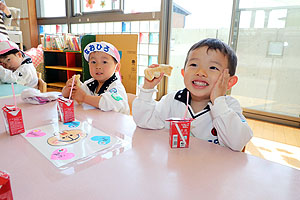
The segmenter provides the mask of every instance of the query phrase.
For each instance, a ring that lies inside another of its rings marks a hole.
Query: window
[[[187,53],[190,47],[195,43],[201,40],[209,37],[213,38],[217,38],[227,43],[229,39],[229,37],[232,9],[232,0],[217,0],[205,1],[183,0],[174,0],[173,6],[171,34],[170,49],[169,51],[170,57],[169,61],[170,65],[174,67],[172,72],[172,76],[168,78],[168,92],[174,91],[185,87],[181,73],[181,69],[183,68]]]
[[[247,26],[241,26],[242,22],[250,20],[248,15],[241,15],[237,46],[236,52],[238,56],[238,66],[236,72],[239,78],[238,83],[232,88],[231,95],[238,99],[242,107],[249,112],[254,113],[263,112],[269,115],[282,115],[299,118],[300,112],[300,93],[294,91],[299,91],[300,85],[300,79],[298,78],[300,73],[299,61],[300,42],[300,27],[299,2],[293,1],[241,0],[240,9],[242,5],[242,12],[256,12],[255,25],[250,31]]]
[[[116,22],[96,23],[74,24],[71,25],[72,33],[75,34],[131,34],[135,33],[139,35],[138,44],[138,64],[137,62],[138,68],[138,85],[143,83],[144,77],[144,70],[150,65],[158,62],[159,37],[159,21],[154,20],[152,21],[138,21]],[[52,28],[52,32],[54,31],[55,27],[53,24]]]
[[[265,11],[261,10],[257,10],[256,13],[254,28],[264,28],[264,27]]]
[[[287,9],[280,9],[276,10],[272,10],[270,13],[268,24],[268,28],[283,28],[285,27],[285,23],[287,15]]]
[[[43,18],[60,17],[65,17],[66,15],[66,4],[65,0],[37,0],[37,17],[39,18]]]
[[[74,9],[75,15],[77,14],[93,12],[112,11],[120,11],[124,9],[121,7],[122,3],[122,0],[74,0]]]
[[[250,11],[243,11],[242,10],[240,19],[240,23],[239,27],[242,28],[250,28],[251,18],[251,16],[252,12]]]
[[[139,0],[124,0],[124,13],[134,13],[147,12],[151,12],[160,11],[161,4],[161,0],[153,0],[149,1]]]
[[[56,25],[41,25],[39,26],[39,30],[40,34],[48,33],[49,34],[65,33],[69,32],[68,31],[67,26],[66,24],[60,24]]]
[[[64,0],[57,0],[53,4],[54,0],[36,0],[37,4],[41,11],[41,16],[38,20],[40,34],[69,33],[81,35],[84,34],[136,34],[139,36],[138,40],[137,71],[138,81],[137,85],[142,83],[144,78],[144,69],[153,63],[159,63],[160,56],[159,58],[160,22],[164,13],[160,12],[161,6],[161,0],[144,1],[136,0]],[[58,5],[64,10],[63,14],[52,13],[52,15],[46,13],[46,11],[52,11],[57,9]],[[52,7],[47,8],[51,1]],[[75,13],[65,13],[71,10]],[[56,19],[51,19],[51,17],[56,17]],[[69,18],[65,16],[70,16]]]

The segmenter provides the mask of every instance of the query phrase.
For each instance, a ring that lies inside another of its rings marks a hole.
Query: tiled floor
[[[246,153],[256,156],[285,165],[298,169],[300,169],[300,128],[296,128],[277,124],[250,119],[247,119],[248,122],[253,131],[254,136],[251,140],[247,145],[246,149]]]

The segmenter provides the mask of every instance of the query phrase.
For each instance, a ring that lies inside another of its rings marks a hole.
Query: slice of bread
[[[80,80],[80,74],[76,74],[75,76],[74,74],[75,82],[76,87],[77,86],[81,86],[82,84]]]
[[[146,68],[144,71],[144,72],[146,79],[150,80],[150,81],[154,79],[154,78],[158,78],[163,71],[165,76],[170,76],[173,68],[172,66],[163,64],[161,64],[157,67],[153,68]]]
[[[80,74],[76,74],[72,76],[74,77],[72,78],[75,78],[75,82],[74,80],[75,85],[80,87],[82,84],[80,80]],[[81,104],[82,102],[77,101],[78,104]]]

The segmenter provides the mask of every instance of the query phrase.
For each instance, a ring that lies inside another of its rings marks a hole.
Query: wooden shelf
[[[47,50],[43,49],[44,52],[65,52],[62,50]]]
[[[64,82],[56,82],[52,83],[47,83],[47,86],[55,87],[62,88],[66,85],[65,84]]]
[[[44,63],[46,78],[46,82],[48,83],[49,87],[50,88],[54,88],[60,90],[65,86],[65,82],[69,79],[75,74],[82,74],[83,70],[82,65],[82,56],[80,52],[80,51],[56,50],[45,50],[44,53]]]
[[[47,87],[47,92],[61,92],[62,90],[62,88],[54,87]]]
[[[42,50],[45,52],[66,52],[77,53],[81,53],[81,51],[77,51],[65,50]]]
[[[45,66],[45,68],[51,69],[66,70],[73,71],[77,71],[82,72],[82,68],[80,67],[74,67],[60,66]]]

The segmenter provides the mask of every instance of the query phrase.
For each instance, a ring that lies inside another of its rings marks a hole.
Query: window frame
[[[82,10],[82,1],[85,1],[83,0],[78,0],[79,2],[79,8],[80,12],[76,14],[74,9],[76,5],[75,0],[72,0],[72,7],[73,11],[72,12],[72,16],[85,15],[89,14],[106,13],[113,13],[117,12],[122,13],[124,12],[124,0],[119,0],[120,2],[119,9],[106,10],[100,11],[84,12],[82,12],[83,8]]]
[[[108,12],[104,11],[79,15],[77,16],[73,16],[73,0],[66,0],[66,17],[48,18],[38,18],[37,21],[38,25],[43,25],[68,24],[68,32],[71,32],[71,24],[86,23],[106,22],[127,21],[142,21],[157,20],[160,22],[159,43],[158,62],[168,64],[169,62],[170,37],[172,17],[173,0],[161,0],[161,7],[160,12],[149,12],[130,14],[125,14],[122,12]],[[232,14],[231,21],[230,31],[228,44],[236,51],[238,38],[239,34],[239,30],[240,14],[244,9],[239,7],[240,0],[233,0]],[[290,119],[286,116],[278,116],[278,117],[273,114],[262,112],[264,117],[260,117],[254,112],[248,110],[248,116],[254,115],[252,116],[256,118],[265,120],[274,121],[279,120],[282,124],[289,124],[285,121],[291,121],[295,119]],[[163,95],[167,94],[167,78],[164,78],[160,85],[158,87],[157,100],[159,100]],[[39,5],[39,0],[36,0],[37,6]],[[278,118],[274,120],[274,116]]]
[[[123,11],[103,11],[91,12],[74,15],[74,0],[65,0],[66,4],[66,17],[47,17],[49,18],[41,17],[37,18],[37,25],[46,25],[67,24],[69,33],[72,32],[71,28],[71,24],[88,23],[114,22],[123,21],[123,22],[130,21],[145,21],[158,20],[160,23],[159,45],[158,56],[158,63],[168,63],[168,53],[170,33],[171,23],[170,23],[172,11],[172,0],[161,0],[161,8],[159,12],[148,12],[129,14],[124,14]],[[167,93],[167,78],[164,79],[158,86],[157,100],[159,100],[163,95]],[[36,0],[37,9],[40,13],[40,5],[39,0]]]
[[[62,18],[66,18],[68,14],[67,11],[67,1],[70,1],[68,0],[64,0],[65,2],[66,12],[66,16],[58,17],[38,17],[41,16],[41,4],[40,0],[35,0],[36,4],[36,12],[37,20],[42,19],[51,19]]]

